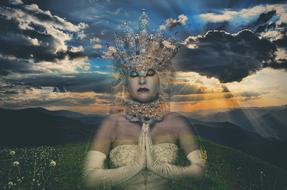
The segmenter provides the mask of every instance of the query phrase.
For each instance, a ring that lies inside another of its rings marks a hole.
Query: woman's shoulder
[[[116,114],[110,114],[106,115],[102,118],[101,123],[99,129],[100,130],[106,130],[115,128],[115,127],[117,124],[119,116]]]
[[[116,122],[120,120],[121,118],[122,120],[124,116],[123,113],[110,113],[112,114],[108,114],[104,116],[103,121],[111,121]]]
[[[109,114],[105,116],[104,117],[102,121],[102,123],[101,121],[103,127],[114,128],[119,124],[117,123],[123,122],[121,121],[125,120],[124,114],[122,113],[111,113],[113,114]]]
[[[188,119],[184,114],[176,112],[169,112],[165,117],[165,121],[168,125],[171,128],[176,130],[177,131],[184,131],[191,128],[192,127]]]
[[[166,114],[165,117],[167,120],[183,121],[186,121],[187,119],[188,118],[181,113],[177,112],[170,112]]]
[[[117,130],[118,123],[121,117],[122,117],[121,114],[115,113],[111,114],[109,114],[104,116],[99,126],[96,131],[96,137],[99,139],[104,139],[108,138],[113,139],[115,134]]]

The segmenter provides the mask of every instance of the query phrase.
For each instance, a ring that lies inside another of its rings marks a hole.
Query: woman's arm
[[[110,132],[116,132],[112,130],[112,125],[114,125],[112,121],[104,121],[102,125],[100,130],[97,135],[92,150],[89,151],[86,160],[84,170],[84,179],[87,186],[101,188],[99,187],[112,186],[121,183],[129,179],[134,176],[139,172],[145,167],[145,149],[144,151],[145,141],[144,136],[141,134],[139,138],[138,145],[138,153],[136,159],[130,164],[126,166],[121,167],[112,169],[105,168],[105,163],[107,156],[109,152],[111,141],[112,136],[105,133]]]
[[[113,186],[121,183],[129,179],[134,176],[142,170],[145,166],[145,157],[144,142],[143,135],[141,135],[138,147],[138,153],[136,159],[131,163],[129,165],[113,169],[107,169],[104,167],[104,163],[106,159],[106,155],[103,153],[99,151],[89,151],[86,162],[84,171],[84,175],[87,186],[92,187],[98,187]]]

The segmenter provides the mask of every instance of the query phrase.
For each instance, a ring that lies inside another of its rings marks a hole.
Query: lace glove
[[[106,159],[106,155],[99,151],[89,151],[87,156],[85,165],[84,170],[84,178],[87,186],[92,187],[103,188],[109,186],[113,186],[121,183],[131,178],[141,171],[142,169],[146,167],[145,152],[145,138],[143,130],[139,136],[138,147],[138,152],[135,159],[131,164],[117,168],[111,169],[104,169],[104,163]]]
[[[163,161],[153,159],[155,158],[151,149],[152,145],[151,137],[148,129],[146,133],[145,133],[146,143],[146,150],[147,168],[152,171],[156,174],[166,178],[173,179],[177,179],[187,177],[196,177],[194,178],[200,177],[204,174],[203,173],[205,165],[205,160],[202,156],[200,150],[196,150],[191,152],[187,155],[187,159],[192,163],[188,166],[179,166],[173,165]]]

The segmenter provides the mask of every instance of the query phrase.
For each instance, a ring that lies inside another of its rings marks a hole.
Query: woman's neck
[[[158,121],[162,120],[164,115],[168,112],[168,108],[167,103],[163,102],[158,98],[151,102],[144,102],[146,103],[136,101],[131,99],[129,99],[124,103],[124,107],[125,107],[124,113],[127,119],[133,122],[141,122],[150,123],[156,120]]]

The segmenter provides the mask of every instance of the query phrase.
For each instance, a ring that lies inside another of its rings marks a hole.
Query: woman
[[[131,189],[171,189],[170,182],[179,180],[187,177],[195,179],[201,178],[204,172],[205,164],[205,160],[194,140],[194,135],[186,119],[178,113],[169,112],[167,87],[172,78],[173,71],[172,66],[170,61],[176,53],[177,49],[173,43],[161,37],[148,34],[145,26],[140,26],[143,28],[139,34],[133,34],[129,33],[126,37],[119,39],[117,48],[109,48],[112,52],[120,78],[119,83],[115,86],[116,91],[121,88],[121,104],[125,111],[112,114],[103,121],[92,145],[91,149],[88,153],[85,166],[85,180],[88,186],[96,188]],[[180,166],[176,164],[177,162],[179,149],[182,149],[189,162],[188,166]],[[147,24],[147,22],[140,20],[140,23]],[[145,19],[142,15],[141,19]]]

